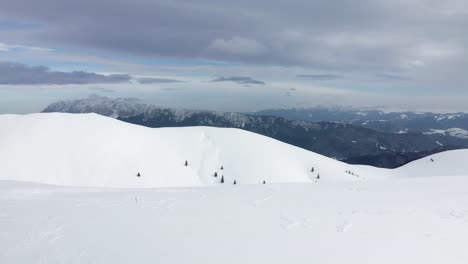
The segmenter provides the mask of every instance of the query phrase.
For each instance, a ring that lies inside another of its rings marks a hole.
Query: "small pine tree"
[[[220,182],[223,183],[224,183],[224,177],[223,174]]]
[[[185,166],[188,166],[188,161],[186,159],[185,163]]]
[[[318,174],[316,178],[316,179],[320,179],[320,174]]]
[[[314,172],[314,167],[312,167],[311,170],[311,172]]]
[[[139,172],[137,173],[137,177],[140,177],[141,176]]]
[[[214,174],[214,177],[217,177],[218,175],[216,171]]]
[[[264,182],[263,180],[263,184],[266,184],[265,180]]]
[[[235,179],[233,183],[235,186],[237,184]]]
[[[220,169],[223,170],[224,168],[222,165]]]

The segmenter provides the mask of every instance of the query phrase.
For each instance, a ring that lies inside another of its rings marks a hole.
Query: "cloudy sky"
[[[0,113],[23,113],[39,111],[50,102],[60,99],[83,97],[93,93],[116,97],[136,97],[144,101],[166,106],[237,111],[250,111],[264,108],[301,107],[320,105],[340,105],[440,111],[468,111],[468,0],[298,0],[282,1],[260,0],[73,0],[0,0]]]

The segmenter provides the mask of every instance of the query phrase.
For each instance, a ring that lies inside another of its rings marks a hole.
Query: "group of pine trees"
[[[220,181],[220,183],[224,184],[223,183],[225,182],[224,177],[224,175],[222,175]],[[213,174],[214,177],[218,177],[218,174],[215,170],[214,176]],[[220,170],[224,170],[224,167],[223,164],[220,168]],[[234,185],[236,184],[237,184],[236,180],[235,179],[233,183]]]
[[[318,173],[316,177],[317,180],[320,179],[320,174]],[[315,169],[313,166],[310,171],[311,172],[313,173],[315,170]]]
[[[224,184],[223,183],[225,182],[224,177],[224,175],[222,175],[220,181],[220,183]],[[188,167],[188,161],[186,160],[184,164],[184,166]],[[213,174],[214,177],[218,177],[218,174],[215,170],[214,176]],[[139,171],[136,175],[137,177],[141,177],[141,175]],[[220,170],[224,170],[224,167],[223,164],[220,168]],[[236,186],[237,182],[235,179],[233,182],[234,186],[235,184]],[[266,184],[266,181],[264,181],[261,183]],[[313,169],[312,167],[312,171],[313,173]]]
[[[345,171],[345,173],[358,177],[359,177],[359,175],[354,173],[355,172],[353,172],[349,170]]]
[[[220,183],[222,184],[225,183],[224,175],[221,175]],[[218,174],[216,170],[213,175],[213,177],[218,177]],[[235,185],[237,184],[237,180],[234,180],[233,183]],[[222,166],[221,165],[220,170],[224,170],[224,167]],[[266,181],[261,182],[264,184],[266,184]]]

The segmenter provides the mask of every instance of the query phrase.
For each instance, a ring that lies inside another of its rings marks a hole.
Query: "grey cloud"
[[[330,74],[299,74],[301,75],[297,75],[297,77],[302,78],[308,78],[318,80],[331,80],[340,79],[344,77],[340,75]]]
[[[46,84],[88,84],[111,83],[122,83],[127,82],[131,79],[131,75],[121,74],[104,75],[95,73],[80,71],[67,72],[53,71],[44,66],[28,66],[20,63],[0,62],[0,84],[5,85],[23,85]]]
[[[252,77],[242,76],[235,76],[231,77],[220,77],[210,81],[211,82],[233,82],[244,85],[248,85],[252,84],[257,85],[265,85],[265,82],[251,78]]]
[[[468,68],[467,52],[468,2],[459,0],[434,1],[429,0],[396,1],[374,0],[293,0],[289,1],[249,0],[228,1],[210,0],[189,1],[185,0],[159,1],[135,0],[116,1],[112,0],[90,0],[72,1],[54,0],[17,0],[13,1],[0,1],[0,16],[5,19],[42,25],[35,29],[16,34],[0,32],[0,36],[10,41],[33,46],[87,48],[113,54],[136,55],[158,58],[162,56],[183,59],[204,59],[270,65],[301,66],[322,71],[341,72],[347,76],[357,73],[364,73],[374,76],[380,72],[401,72],[405,75],[422,80],[438,77],[438,84],[449,82],[452,86],[462,87],[468,84],[464,73],[457,71]],[[456,71],[444,71],[447,65]]]
[[[174,79],[160,78],[136,78],[137,82],[141,84],[147,84],[164,83],[173,83],[182,82],[182,81]]]
[[[18,0],[0,3],[0,14],[15,18],[26,18],[45,25],[44,29],[38,31],[34,36],[35,40],[42,37],[42,42],[54,42],[74,46],[143,55],[164,56],[172,56],[182,58],[203,58],[273,64],[295,64],[334,68],[359,67],[373,67],[389,63],[391,53],[398,52],[401,47],[395,44],[370,43],[379,37],[371,32],[381,32],[391,38],[395,35],[390,30],[397,26],[402,28],[395,16],[402,19],[401,24],[417,15],[400,12],[399,7],[389,8],[379,1],[369,0],[361,0],[359,4],[354,0],[331,1],[323,0],[293,0],[286,3],[263,0],[241,0],[233,2],[227,1],[203,0],[195,2],[181,0],[165,1],[128,0],[124,1],[103,0],[99,1],[85,0],[63,4],[63,0],[46,0],[42,1]],[[113,12],[108,12],[110,5]]]

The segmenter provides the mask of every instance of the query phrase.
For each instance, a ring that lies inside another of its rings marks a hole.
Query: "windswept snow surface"
[[[468,263],[468,179],[467,150],[456,150],[433,155],[394,170],[349,165],[258,135],[240,130],[199,127],[185,128],[153,129],[133,125],[93,114],[35,114],[26,116],[10,115],[0,116],[0,263],[16,264],[43,263],[51,264],[66,263],[201,263],[205,264],[258,263],[278,264],[283,263],[411,264]],[[221,174],[225,176],[225,184],[219,184]],[[217,171],[218,177],[211,176]]]
[[[298,264],[322,263],[333,264],[413,264],[417,263],[432,264],[468,264],[468,178],[448,176],[377,181],[363,181],[323,182],[304,184],[228,185],[213,187],[189,188],[127,189],[56,187],[26,183],[0,181],[0,263],[14,264],[19,263],[110,263],[114,264],[145,263],[256,264],[260,263],[277,264],[291,263]]]

